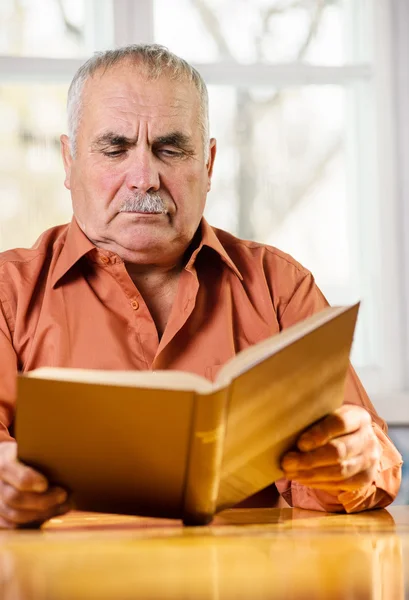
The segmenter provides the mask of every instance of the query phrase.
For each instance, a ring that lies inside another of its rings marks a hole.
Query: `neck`
[[[183,260],[178,261],[180,262],[167,265],[150,265],[138,264],[127,262],[125,264],[127,270],[131,278],[137,287],[154,287],[162,282],[169,280],[173,280],[178,278],[183,268]]]
[[[126,263],[127,270],[133,282],[146,303],[157,330],[159,339],[160,339],[166,327],[172,308],[176,296],[180,274],[183,268],[182,263],[165,268],[156,266],[149,269],[145,266]]]

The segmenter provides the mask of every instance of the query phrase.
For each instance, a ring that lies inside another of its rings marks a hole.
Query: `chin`
[[[169,253],[169,245],[174,241],[174,237],[166,236],[162,231],[162,234],[155,232],[148,233],[144,231],[131,232],[127,231],[122,235],[118,237],[116,242],[117,248],[117,252],[125,261],[140,262],[142,263],[149,262],[154,258],[166,257]]]

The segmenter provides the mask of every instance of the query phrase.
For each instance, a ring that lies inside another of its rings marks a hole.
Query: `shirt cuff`
[[[381,446],[381,456],[379,469],[375,481],[361,489],[350,491],[346,491],[336,495],[320,490],[315,490],[296,482],[283,479],[276,482],[277,489],[290,506],[311,510],[316,510],[330,512],[344,512],[351,513],[376,508],[382,508],[388,506],[396,497],[400,488],[402,458],[387,436],[377,424],[373,423],[374,430]]]

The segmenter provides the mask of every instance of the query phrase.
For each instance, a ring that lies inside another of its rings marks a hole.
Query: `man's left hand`
[[[324,490],[334,494],[346,491],[356,490],[370,485],[375,479],[380,461],[381,450],[379,442],[373,430],[369,413],[360,406],[352,405],[344,405],[305,431],[298,439],[297,446],[299,452],[291,451],[285,454],[281,463],[286,479],[293,480],[312,488]]]

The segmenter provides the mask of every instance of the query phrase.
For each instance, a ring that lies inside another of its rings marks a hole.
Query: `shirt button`
[[[109,257],[108,257],[104,255],[102,255],[101,258],[101,262],[104,264],[108,264],[110,261]]]
[[[137,300],[135,300],[135,299],[131,301],[131,305],[134,310],[137,310],[139,308],[139,304]]]

